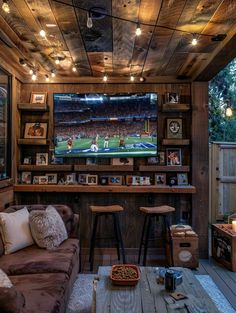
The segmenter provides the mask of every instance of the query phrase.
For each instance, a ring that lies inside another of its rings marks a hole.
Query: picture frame
[[[159,165],[165,165],[166,161],[165,160],[165,152],[163,151],[158,151],[158,157]]]
[[[155,173],[155,185],[166,185],[166,173]]]
[[[134,159],[132,158],[128,158],[122,157],[124,158],[112,158],[111,161],[111,165],[123,165],[121,166],[126,165],[133,165],[134,163]]]
[[[97,163],[97,158],[91,157],[90,158],[86,158],[86,165],[96,165]]]
[[[47,138],[47,128],[48,124],[45,122],[38,122],[30,123],[32,122],[27,122],[25,123],[24,132],[24,139],[43,139]]]
[[[172,166],[180,166],[182,165],[182,161],[181,150],[180,148],[168,148],[167,147],[166,152],[167,165]]]
[[[173,186],[177,185],[177,175],[171,175],[173,176],[169,176],[168,179],[168,184],[169,186]]]
[[[101,185],[108,185],[108,176],[100,176],[99,180]]]
[[[150,185],[151,183],[150,177],[148,176],[140,176],[139,179],[139,184],[142,185]]]
[[[88,175],[87,180],[87,184],[90,185],[97,185],[98,183],[98,175]]]
[[[122,185],[123,177],[124,176],[109,176],[108,179],[108,185]]]
[[[47,101],[47,92],[31,92],[30,102],[31,104],[35,104],[45,106]]]
[[[36,165],[41,165],[39,166],[44,165],[48,165],[48,153],[36,153]]]
[[[33,184],[39,184],[39,176],[34,176],[33,179]]]
[[[32,178],[32,173],[30,172],[22,172],[21,175],[21,183],[24,184],[31,184]]]
[[[48,176],[44,175],[45,176],[38,176],[38,183],[41,185],[47,185],[48,183]]]
[[[48,184],[57,184],[57,173],[46,173],[45,177],[46,175],[48,178]]]
[[[177,184],[180,185],[188,185],[188,174],[186,173],[177,173]]]
[[[30,157],[24,157],[23,162],[24,165],[30,165],[32,162],[32,158]]]
[[[79,174],[78,179],[78,183],[84,185],[82,184],[86,185],[88,182],[88,175],[90,174]]]
[[[77,184],[76,175],[76,173],[74,173],[66,175],[66,179],[65,183],[68,184]]]
[[[133,180],[133,176],[131,175],[127,175],[126,178],[126,185],[130,186],[131,185],[132,185]]]
[[[165,95],[165,102],[168,103],[179,103],[179,99],[180,99],[179,93],[175,92],[167,92]]]
[[[166,130],[167,130],[166,134],[168,139],[174,139],[172,138],[182,139],[183,135],[183,123],[182,118],[167,118],[166,123]]]
[[[147,160],[147,164],[150,165],[155,165],[159,164],[159,160],[158,156],[154,157],[148,157]]]

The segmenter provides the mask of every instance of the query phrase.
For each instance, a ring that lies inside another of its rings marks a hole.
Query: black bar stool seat
[[[144,246],[143,263],[144,267],[146,265],[146,261],[148,245],[149,240],[151,240],[150,235],[150,230],[152,225],[153,219],[154,221],[156,217],[162,217],[163,219],[166,234],[165,239],[166,237],[169,243],[171,260],[171,261],[173,265],[173,253],[171,235],[169,223],[167,216],[170,213],[174,212],[176,208],[166,205],[161,205],[163,206],[149,207],[140,207],[139,209],[145,216],[141,237],[139,249],[138,262],[139,264],[141,259],[142,249]]]
[[[120,260],[120,247],[122,253],[123,263],[126,263],[125,253],[124,248],[121,231],[118,214],[124,210],[122,206],[118,205],[114,205],[100,206],[91,205],[90,208],[91,212],[95,215],[90,244],[90,252],[89,257],[90,267],[90,271],[93,271],[94,253],[95,243],[97,238],[96,237],[98,219],[103,216],[112,216],[113,220],[114,228],[114,237],[116,241],[116,246],[117,250],[118,260]]]

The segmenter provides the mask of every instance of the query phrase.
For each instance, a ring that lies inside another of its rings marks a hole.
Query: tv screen
[[[157,94],[152,93],[130,94],[54,94],[54,130],[55,152],[56,157],[136,157],[153,156],[157,154]]]

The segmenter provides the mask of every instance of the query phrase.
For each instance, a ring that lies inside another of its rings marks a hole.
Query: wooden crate
[[[222,264],[229,269],[234,272],[236,272],[236,234],[232,230],[232,225],[230,224],[213,224],[212,227],[212,255],[218,262]]]
[[[171,227],[171,232],[173,247],[173,265],[176,266],[191,268],[197,268],[199,264],[198,240],[198,237],[196,233],[195,233],[190,236],[186,233],[192,228],[189,226],[184,229],[180,229],[177,231],[175,227]],[[184,234],[181,236],[179,236],[179,232],[180,233]]]

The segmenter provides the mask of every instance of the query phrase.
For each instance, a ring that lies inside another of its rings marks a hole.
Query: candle
[[[236,232],[236,221],[232,221],[232,228],[233,232]]]

